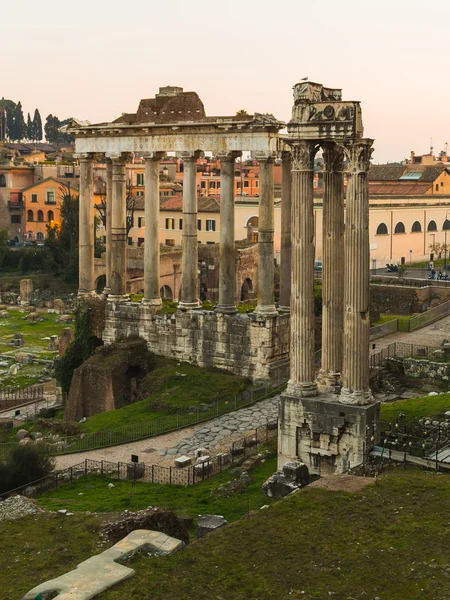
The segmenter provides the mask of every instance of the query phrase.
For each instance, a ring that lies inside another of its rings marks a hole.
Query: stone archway
[[[243,301],[251,299],[253,294],[253,286],[252,281],[250,278],[246,278],[243,283],[241,289],[241,301]]]
[[[102,273],[97,279],[95,283],[95,289],[98,294],[101,294],[106,286],[106,275]]]
[[[160,295],[163,300],[166,300],[173,301],[173,294],[172,290],[169,286],[165,285],[160,288]]]

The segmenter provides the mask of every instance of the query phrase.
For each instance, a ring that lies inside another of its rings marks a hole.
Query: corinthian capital
[[[369,139],[362,139],[349,142],[344,148],[344,150],[347,160],[347,171],[350,173],[367,172],[370,167],[370,162],[373,151],[373,140]]]
[[[344,151],[343,147],[335,143],[331,142],[325,142],[322,147],[323,151],[324,167],[324,172],[342,172],[344,168]]]
[[[292,171],[311,171],[314,167],[314,160],[318,147],[317,142],[300,140],[302,141],[295,142],[291,144],[292,162]]]

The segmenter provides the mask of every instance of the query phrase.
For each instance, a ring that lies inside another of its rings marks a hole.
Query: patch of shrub
[[[70,421],[54,421],[43,418],[39,418],[36,422],[35,430],[40,431],[48,431],[54,434],[70,436],[77,435],[81,433],[82,431],[81,427],[78,423]]]
[[[54,457],[50,455],[48,446],[40,442],[15,446],[8,456],[6,462],[0,464],[0,493],[4,493],[38,480],[48,475],[53,471],[55,462]]]

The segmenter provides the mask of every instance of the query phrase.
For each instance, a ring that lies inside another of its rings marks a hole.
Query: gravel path
[[[438,347],[442,344],[444,340],[450,340],[450,316],[441,319],[429,325],[411,333],[405,332],[395,332],[387,335],[374,341],[376,348],[370,351],[375,353],[395,342],[400,342],[410,344],[425,345],[433,347]]]
[[[261,401],[250,407],[240,409],[195,426],[147,439],[102,449],[56,457],[55,469],[64,469],[77,464],[87,459],[98,460],[105,460],[113,462],[130,462],[132,454],[138,455],[140,462],[152,464],[173,464],[174,457],[184,454],[192,454],[194,450],[200,447],[212,450],[241,437],[246,433],[269,422],[276,420],[278,412],[279,396]]]

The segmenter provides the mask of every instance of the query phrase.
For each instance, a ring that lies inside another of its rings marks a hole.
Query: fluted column
[[[315,378],[315,325],[314,302],[314,259],[315,261],[313,182],[316,147],[313,142],[300,141],[292,144],[292,237],[291,309],[290,314],[290,378],[287,390],[287,395],[298,396],[315,396],[319,392]]]
[[[197,193],[196,176],[197,160],[201,154],[197,152],[188,155],[186,154],[182,156],[184,164],[183,189],[183,222],[182,245],[182,276],[181,297],[179,308],[183,310],[188,310],[200,307],[198,287],[198,251],[197,228]]]
[[[260,170],[259,176],[260,186],[259,220],[258,225],[258,301],[255,313],[264,316],[277,316],[278,312],[275,307],[274,302],[274,175],[273,170],[274,164],[274,160],[272,156],[262,156],[258,155],[257,158],[259,162]]]
[[[220,167],[221,171],[220,180],[220,216],[219,293],[219,302],[215,309],[218,312],[232,314],[237,312],[234,302],[235,300],[235,284],[236,276],[235,253],[235,217],[234,194],[234,178],[235,160],[242,152],[231,152],[226,154],[220,154]]]
[[[279,305],[281,310],[286,312],[290,311],[291,282],[291,198],[292,176],[292,167],[291,152],[282,152],[282,179],[281,202],[281,236],[280,259],[280,292]]]
[[[79,156],[80,162],[80,181],[79,204],[79,282],[78,297],[94,294],[94,234],[93,193],[93,167],[94,159],[92,155],[86,154]]]
[[[159,220],[160,207],[159,200],[159,164],[162,157],[162,153],[155,153],[151,156],[145,157],[145,232],[144,255],[144,296],[143,303],[153,306],[159,306],[162,302],[160,294],[160,259]]]
[[[343,339],[343,326],[344,310],[343,306],[344,284],[344,196],[343,163],[344,155],[343,148],[331,142],[323,145],[324,169],[323,228],[322,260],[323,264],[322,283],[322,363],[318,381],[320,391],[338,391],[342,369]]]
[[[103,295],[108,295],[111,291],[110,285],[111,279],[111,226],[112,204],[112,160],[108,158],[106,160],[106,189],[105,212],[106,243],[106,286],[103,291]]]
[[[345,150],[348,166],[348,180],[346,200],[346,221],[344,242],[345,248],[344,319],[344,346],[342,386],[340,401],[347,404],[366,404],[373,401],[369,385],[369,331],[370,325],[369,302],[369,214],[368,173],[372,151],[373,140],[361,139],[349,143]]]
[[[112,201],[111,224],[111,290],[108,300],[115,301],[125,301],[130,300],[126,294],[126,245],[127,241],[126,220],[126,163],[124,158],[120,156],[112,158]]]

